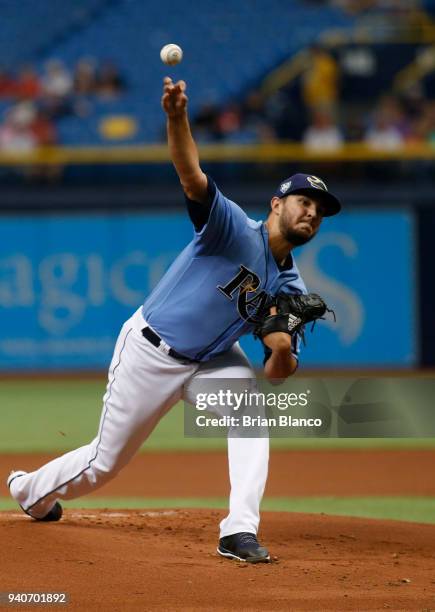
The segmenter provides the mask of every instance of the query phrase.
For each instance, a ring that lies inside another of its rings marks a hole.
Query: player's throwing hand
[[[188,99],[185,93],[186,87],[186,83],[180,79],[175,85],[170,77],[164,77],[163,94],[161,101],[162,107],[168,117],[173,118],[181,116],[185,113]]]

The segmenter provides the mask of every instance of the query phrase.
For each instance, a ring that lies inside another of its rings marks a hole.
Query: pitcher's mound
[[[286,513],[263,513],[260,541],[269,548],[274,560],[271,564],[250,565],[224,559],[216,555],[218,524],[224,512],[209,510],[66,510],[61,523],[38,523],[17,512],[0,512],[0,562],[1,592],[66,592],[69,596],[69,610],[300,610],[412,610],[435,609],[435,525]]]

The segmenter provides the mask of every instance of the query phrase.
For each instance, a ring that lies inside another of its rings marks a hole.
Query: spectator
[[[413,81],[401,90],[400,95],[400,99],[401,105],[407,117],[412,119],[416,119],[422,116],[424,112],[426,102],[426,98],[423,85],[420,81]]]
[[[21,102],[7,110],[4,123],[0,127],[0,150],[16,153],[25,153],[33,151],[37,145],[37,140],[32,130],[31,126],[36,116],[36,109],[33,103],[29,102]]]
[[[96,92],[97,88],[96,61],[92,58],[82,58],[77,64],[75,68],[73,80],[73,87],[75,95],[84,96],[88,96],[93,94]]]
[[[404,138],[408,136],[410,128],[409,120],[404,111],[402,105],[396,97],[392,95],[386,95],[382,97],[378,106],[378,111],[380,112],[389,118],[390,123],[396,127]]]
[[[298,97],[290,95],[282,89],[277,91],[264,102],[265,116],[269,125],[279,140],[295,140],[300,141],[306,126],[305,115],[306,117],[306,111]]]
[[[249,123],[254,123],[261,122],[265,120],[265,110],[263,97],[260,92],[256,91],[252,91],[247,96],[242,107],[243,119]]]
[[[388,114],[388,109],[385,107],[381,107],[376,110],[373,122],[365,134],[365,140],[368,146],[375,150],[395,150],[401,148],[404,143],[404,135],[397,125],[396,116]]]
[[[232,102],[218,115],[216,123],[217,131],[219,139],[225,139],[230,137],[236,133],[241,129],[241,110],[239,104],[235,102]]]
[[[346,116],[344,120],[345,130],[345,140],[348,142],[360,142],[363,140],[366,129],[366,124],[362,115],[359,109],[350,107],[347,110]]]
[[[217,140],[219,136],[217,125],[217,120],[219,115],[218,110],[214,104],[209,102],[202,105],[197,113],[193,122],[193,127],[195,134],[195,138],[200,142],[207,142]]]
[[[73,82],[70,74],[61,61],[53,59],[47,62],[45,66],[46,72],[42,80],[43,94],[48,97],[60,100],[67,98],[71,94],[73,86]]]
[[[42,80],[42,90],[41,107],[46,115],[52,119],[60,118],[72,113],[71,96],[73,84],[72,78],[69,72],[59,60],[51,60],[45,64],[46,73]]]
[[[336,61],[333,56],[319,45],[314,45],[309,52],[307,60],[307,66],[302,79],[302,96],[307,109],[313,112],[319,108],[323,108],[334,115],[339,95],[339,69]]]
[[[4,69],[0,68],[0,97],[12,97],[15,93],[15,87],[16,83],[13,77]]]
[[[343,144],[343,137],[340,130],[333,120],[330,112],[323,110],[319,110],[314,113],[312,123],[303,134],[303,143],[306,148],[315,151],[334,151],[339,149]]]
[[[36,114],[30,125],[31,131],[35,139],[37,146],[48,146],[56,144],[57,136],[55,126],[47,113],[43,110],[39,110]]]
[[[247,96],[241,108],[242,118],[242,131],[244,134],[244,140],[254,142],[272,142],[276,141],[276,134],[272,124],[272,120],[268,119],[263,96],[259,91],[252,91]]]
[[[41,94],[41,84],[38,75],[32,66],[28,65],[22,68],[19,73],[13,90],[16,97],[23,99],[35,99]]]
[[[116,65],[111,61],[105,61],[100,69],[97,82],[97,91],[98,95],[104,98],[110,98],[117,97],[125,88],[125,82]]]

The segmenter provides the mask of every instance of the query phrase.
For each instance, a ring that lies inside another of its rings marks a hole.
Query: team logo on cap
[[[307,177],[307,180],[313,188],[321,189],[327,191],[327,189],[326,185],[321,179],[317,177],[312,175]]]
[[[287,192],[291,185],[291,181],[287,181],[289,182],[284,182],[280,187],[280,192],[283,193],[283,194]]]

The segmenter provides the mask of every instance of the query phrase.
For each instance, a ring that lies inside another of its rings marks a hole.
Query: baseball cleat
[[[221,538],[217,550],[219,554],[225,557],[251,563],[268,562],[270,561],[270,556],[268,550],[260,545],[255,534],[246,532],[242,532]]]
[[[49,522],[59,521],[62,517],[63,511],[62,507],[60,503],[56,501],[54,505],[50,511],[42,518],[38,518],[33,516],[28,512],[20,505],[21,508],[25,513],[36,521]],[[12,471],[9,476],[7,480],[7,485],[10,491],[11,483],[16,479],[28,473],[24,471]]]

